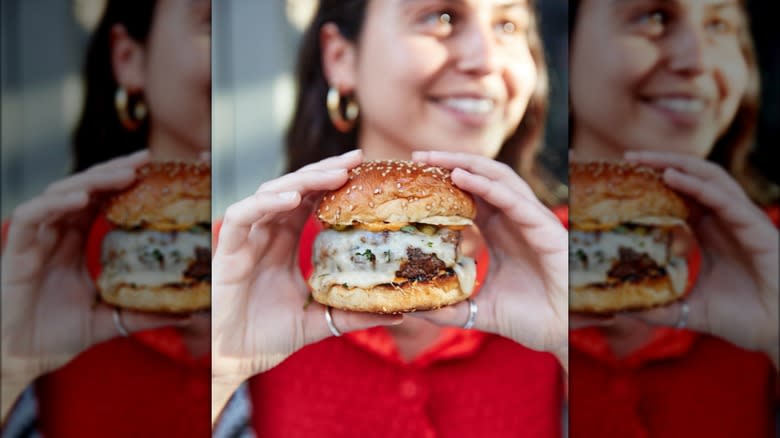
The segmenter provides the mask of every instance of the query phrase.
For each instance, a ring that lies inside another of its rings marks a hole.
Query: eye
[[[510,20],[503,20],[495,24],[495,28],[499,33],[508,34],[515,34],[520,32],[520,26],[516,23]]]
[[[654,10],[646,13],[641,14],[638,18],[638,23],[642,25],[662,25],[666,23],[668,18],[667,14],[663,11],[659,10]]]
[[[716,34],[726,35],[735,33],[738,26],[734,23],[726,19],[718,17],[719,18],[714,18],[707,22],[706,26],[708,30],[709,30]]]
[[[669,14],[665,11],[660,9],[654,9],[646,12],[642,13],[636,17],[635,22],[641,31],[653,35],[663,33],[664,29],[668,26],[671,18]]]
[[[436,11],[425,15],[422,20],[424,24],[432,26],[446,26],[454,24],[454,18],[452,13],[448,11]]]

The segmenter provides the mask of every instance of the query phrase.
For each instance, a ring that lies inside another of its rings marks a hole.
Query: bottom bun
[[[569,309],[574,312],[599,313],[612,313],[622,311],[647,309],[668,304],[682,298],[684,293],[674,291],[668,276],[647,279],[637,282],[627,282],[608,287],[585,286],[571,290]]]
[[[135,286],[124,284],[110,290],[101,290],[100,295],[103,301],[109,304],[126,309],[149,312],[174,313],[189,313],[210,308],[210,282],[200,282],[189,286],[176,287],[164,286]]]
[[[425,281],[410,281],[399,284],[383,284],[368,288],[352,287],[345,287],[341,285],[334,285],[327,289],[312,292],[314,300],[324,305],[343,310],[388,314],[393,314],[435,309],[460,302],[468,298],[469,294],[463,291],[455,274],[449,274]]]

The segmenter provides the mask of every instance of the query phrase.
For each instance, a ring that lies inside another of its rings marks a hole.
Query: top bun
[[[136,173],[137,181],[128,189],[112,197],[106,205],[106,216],[109,221],[123,228],[147,227],[163,231],[170,230],[184,230],[198,224],[210,222],[211,184],[211,171],[209,163],[158,162],[154,162],[139,168]]]
[[[687,217],[687,209],[682,198],[664,184],[661,171],[650,167],[628,163],[592,162],[588,163],[571,163],[569,169],[570,195],[570,206],[569,219],[574,228],[603,228],[612,227],[624,222],[629,222],[645,218],[663,218],[683,220]]]
[[[346,184],[339,189],[325,194],[316,213],[319,220],[332,225],[349,225],[353,223],[426,223],[438,225],[469,225],[476,216],[476,207],[472,196],[453,185],[449,170],[435,166],[412,162],[387,160],[367,162],[351,170]]]

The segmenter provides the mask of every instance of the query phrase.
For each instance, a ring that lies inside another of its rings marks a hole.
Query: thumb
[[[369,313],[347,311],[336,309],[331,309],[331,317],[333,324],[337,330],[343,334],[354,331],[366,329],[379,326],[391,326],[403,323],[403,315],[385,315]],[[326,307],[318,303],[311,303],[307,308],[304,314],[304,341],[306,345],[313,343],[333,335],[328,325],[326,317]]]
[[[193,318],[188,314],[184,315],[160,314],[115,308],[101,303],[96,308],[93,314],[93,320],[92,345],[120,336],[124,336],[123,329],[129,334],[146,330],[167,327],[185,327],[191,323]]]

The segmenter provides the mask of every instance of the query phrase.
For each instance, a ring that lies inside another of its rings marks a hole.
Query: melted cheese
[[[571,287],[579,287],[591,284],[607,282],[607,274],[619,257],[619,247],[626,247],[638,252],[646,254],[660,266],[665,267],[670,260],[669,245],[670,231],[660,228],[651,228],[647,234],[641,234],[634,232],[599,231],[595,232],[571,231],[569,251],[570,283]]]
[[[184,273],[195,259],[196,248],[210,248],[210,232],[165,232],[149,230],[133,231],[116,230],[107,234],[104,240],[102,250],[103,274],[104,287],[109,287],[124,283],[151,286],[184,282]]]
[[[338,284],[354,287],[368,288],[378,284],[386,284],[397,282],[395,273],[401,268],[401,264],[408,259],[407,247],[417,248],[426,254],[435,254],[446,266],[454,270],[463,290],[471,291],[476,278],[476,268],[473,259],[459,256],[457,245],[458,239],[456,232],[442,227],[434,235],[428,235],[418,231],[408,232],[372,232],[361,230],[351,230],[339,232],[334,230],[326,230],[320,233],[314,243],[312,259],[315,270],[309,280],[309,284],[314,288],[319,290]]]

